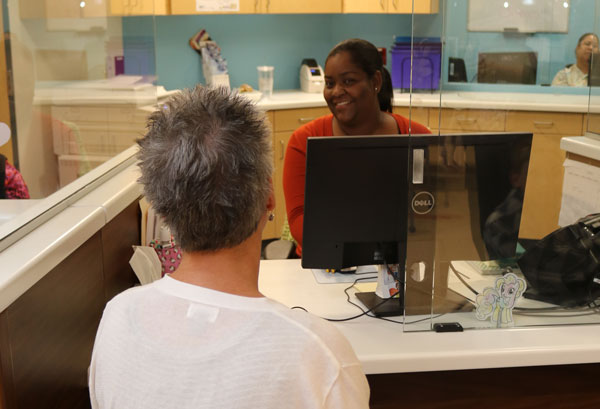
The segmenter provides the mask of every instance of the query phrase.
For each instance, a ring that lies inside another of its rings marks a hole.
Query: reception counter
[[[139,174],[135,165],[130,165],[1,253],[2,274],[0,278],[0,368],[6,408],[87,407],[86,372],[96,329],[104,305],[112,296],[135,283],[135,277],[128,265],[132,244],[139,243],[139,215],[137,200],[141,192],[136,180]],[[402,324],[383,321],[368,317],[361,317],[355,320],[335,324],[351,343],[369,377],[372,389],[372,408],[410,407],[415,408],[473,407],[485,403],[488,408],[505,407],[515,400],[531,404],[511,407],[560,407],[568,396],[570,403],[587,402],[592,406],[575,405],[570,407],[598,407],[600,401],[595,384],[600,358],[600,325],[541,326],[529,328],[470,330],[460,333],[436,333],[430,330],[407,332]],[[301,269],[298,260],[262,261],[259,282],[262,293],[291,307],[300,306],[319,316],[330,318],[340,318],[356,315],[358,310],[346,302],[343,290],[346,284],[317,284],[310,271]]]
[[[86,372],[96,329],[105,303],[117,293],[135,284],[136,279],[128,264],[132,246],[140,242],[140,216],[137,201],[141,194],[136,166],[132,163],[62,209],[49,220],[38,226],[0,253],[0,383],[5,394],[0,400],[0,408],[87,407]],[[406,331],[402,324],[362,317],[355,320],[335,324],[350,341],[369,376],[373,392],[372,408],[410,407],[414,408],[471,407],[484,404],[488,407],[558,407],[566,401],[578,408],[600,406],[594,381],[600,370],[599,325],[570,325],[504,329],[468,330],[462,333],[438,334],[427,328],[421,331]],[[298,260],[262,262],[259,286],[265,294],[290,306],[301,306],[322,317],[338,318],[356,314],[358,310],[347,304],[340,285],[317,285],[310,273],[299,268]],[[485,109],[527,110],[554,117],[562,115],[577,116],[580,131],[588,99],[572,96],[521,97],[517,103],[508,96],[479,100],[479,96],[456,93],[442,97],[441,110],[456,108],[458,112],[477,111],[478,117],[439,117],[448,124],[461,123],[464,127],[484,125],[506,132],[521,125],[505,113],[489,115]],[[284,122],[290,111],[327,109],[321,94],[275,92],[272,99],[257,101],[273,122],[277,158],[285,144],[279,145],[297,124]],[[395,109],[406,109],[411,102],[433,119],[440,108],[440,94],[395,94]],[[562,129],[546,122],[531,126],[540,126],[539,140],[544,142],[550,137],[555,138]],[[102,174],[110,165],[103,165],[83,176],[92,179]],[[132,156],[135,147],[121,155]]]
[[[352,320],[334,323],[350,342],[363,366],[371,387],[371,408],[389,409],[401,407],[430,409],[435,408],[579,408],[594,408],[600,406],[600,398],[593,381],[600,373],[600,325],[539,326],[523,328],[472,330],[452,333],[436,333],[429,327],[423,331],[412,332],[402,325],[403,317],[390,317],[394,322],[363,316]],[[261,262],[260,289],[264,294],[277,300],[290,307],[301,307],[321,317],[337,319],[352,317],[361,313],[356,307],[348,303],[344,290],[349,284],[318,284],[310,270],[301,269],[300,260],[270,260]],[[350,292],[350,300],[357,302],[353,288]],[[407,317],[408,328],[417,317]]]
[[[412,331],[410,322],[428,317],[406,317],[406,324],[403,324],[403,317],[390,317],[394,322],[363,316],[352,320],[334,323],[350,341],[367,374],[376,374],[535,366],[600,362],[600,324],[561,326],[545,326],[540,320],[539,325],[521,328],[493,329],[475,329],[452,333],[435,333],[428,324],[423,331]],[[260,289],[262,293],[290,307],[301,307],[314,314],[324,318],[340,319],[360,315],[360,310],[348,302],[344,290],[350,283],[318,284],[311,271],[301,268],[300,260],[262,260],[260,275]],[[361,305],[355,296],[356,289],[350,289],[350,300]],[[454,321],[450,315],[447,320]]]

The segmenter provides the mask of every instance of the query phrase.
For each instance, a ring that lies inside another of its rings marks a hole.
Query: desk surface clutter
[[[431,329],[433,321],[429,320],[421,322],[416,330],[408,322],[415,322],[417,317],[408,317],[407,324],[402,325],[402,317],[395,318],[396,323],[364,316],[357,319],[334,323],[350,341],[367,374],[373,374],[508,367],[569,364],[598,362],[600,354],[600,343],[596,342],[600,334],[600,324],[574,325],[555,325],[539,323],[535,326],[501,329],[470,329],[463,323],[476,322],[473,312],[452,313],[447,321],[460,321],[466,328],[465,332],[437,333]],[[318,316],[338,319],[357,315],[361,312],[346,300],[344,289],[348,287],[349,283],[329,284],[318,284],[310,270],[301,269],[300,260],[266,260],[261,262],[259,285],[262,293],[290,307],[299,306]],[[449,276],[449,285],[454,287],[455,283]],[[356,290],[350,290],[351,298],[357,301],[352,294]]]

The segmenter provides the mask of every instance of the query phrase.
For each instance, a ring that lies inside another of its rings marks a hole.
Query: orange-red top
[[[292,135],[287,145],[283,173],[283,183],[289,227],[292,235],[298,244],[296,252],[300,257],[301,253],[304,206],[304,194],[305,186],[307,138],[317,136],[333,136],[332,123],[334,115],[330,114],[314,120],[298,128]],[[399,134],[409,134],[409,119],[396,114],[388,114],[393,116],[397,123]],[[428,128],[412,120],[410,126],[410,134],[418,134],[431,133]]]

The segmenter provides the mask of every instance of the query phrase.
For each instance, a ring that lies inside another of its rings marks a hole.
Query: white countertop
[[[582,136],[564,137],[561,139],[560,146],[565,151],[600,161],[600,135],[596,137],[592,136]]]
[[[394,96],[393,106],[407,106],[428,107],[433,108],[438,107],[447,108],[516,110],[535,111],[570,112],[587,113],[589,97],[584,95],[542,94],[520,93],[464,92],[422,93],[402,93],[395,91]],[[301,108],[327,106],[321,93],[306,93],[296,90],[288,90],[286,91],[274,91],[272,98],[262,98],[256,103],[260,108],[266,110]]]
[[[134,163],[113,176],[89,193],[70,205],[7,248],[0,252],[0,311],[2,311],[105,225],[141,195],[141,187],[136,181],[139,176],[139,169]],[[83,177],[93,179],[96,173],[103,173],[108,163],[90,172]],[[132,148],[118,156],[125,157],[136,150]],[[72,184],[75,189],[77,181]],[[118,157],[112,159],[117,161]]]
[[[0,199],[0,225],[12,219],[17,215],[22,213],[25,210],[33,206],[42,199]]]
[[[433,93],[403,93],[395,90],[393,102],[394,106],[440,107],[445,108],[515,110],[588,113],[589,96],[552,93],[473,92],[437,91]],[[138,106],[153,105],[158,99],[166,97],[178,91],[167,91],[161,86],[133,90],[86,88],[81,84],[76,83],[70,86],[44,86],[36,87],[34,100],[34,104],[71,105],[88,105],[133,104]],[[261,97],[257,102],[257,106],[265,110],[322,107],[327,106],[321,93],[306,93],[299,90],[275,90],[271,98]],[[257,93],[251,93],[252,100],[258,98]]]
[[[402,325],[367,317],[361,317],[356,320],[334,323],[349,340],[363,366],[364,371],[369,374],[471,369],[569,364],[600,362],[600,325],[539,326],[535,327],[504,329],[467,330],[455,333],[438,333],[431,331],[405,332]],[[262,260],[259,280],[260,290],[266,295],[290,307],[301,306],[321,317],[340,318],[356,315],[359,311],[347,302],[343,290],[349,284],[317,284],[310,271],[301,269],[300,260]]]

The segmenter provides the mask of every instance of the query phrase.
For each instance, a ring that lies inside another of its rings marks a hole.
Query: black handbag
[[[567,307],[591,304],[600,296],[600,233],[600,214],[593,214],[580,219],[576,223],[556,230],[539,241],[525,252],[517,262],[528,283],[528,288],[524,296],[528,298],[535,299]]]

